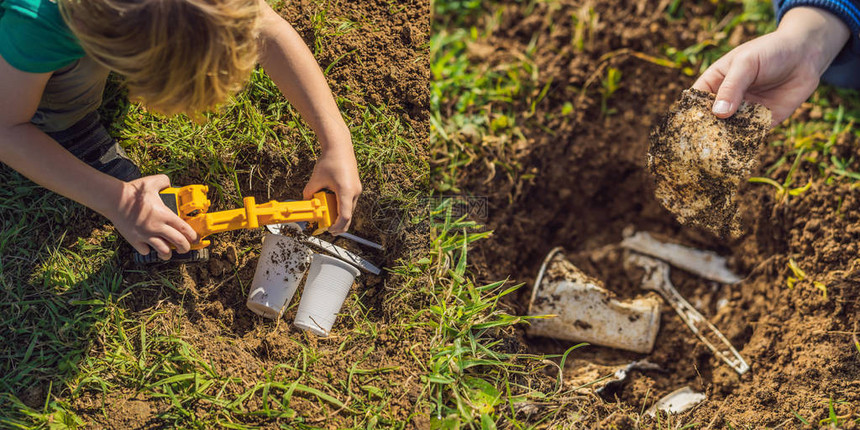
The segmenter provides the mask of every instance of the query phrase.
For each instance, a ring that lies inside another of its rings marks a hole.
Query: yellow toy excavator
[[[190,225],[198,234],[199,240],[191,246],[191,251],[183,254],[174,253],[170,261],[187,262],[205,261],[209,258],[208,248],[210,241],[205,239],[212,234],[241,229],[251,229],[266,225],[299,222],[309,222],[317,224],[315,234],[327,230],[337,218],[337,205],[334,195],[324,192],[318,192],[309,200],[283,202],[271,201],[261,204],[256,204],[254,197],[245,197],[244,208],[208,213],[211,201],[207,198],[208,187],[204,185],[190,185],[179,188],[168,188],[161,191],[160,195],[164,204]],[[152,251],[146,255],[135,253],[134,259],[137,264],[149,264],[161,262],[156,253]]]

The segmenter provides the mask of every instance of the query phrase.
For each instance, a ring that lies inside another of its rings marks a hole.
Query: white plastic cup
[[[279,318],[283,310],[293,297],[307,269],[312,251],[299,241],[291,237],[273,234],[264,235],[262,249],[246,304],[248,308],[257,314],[266,318],[273,319]]]
[[[327,337],[355,279],[360,273],[357,268],[339,259],[325,255],[314,253],[311,259],[311,263],[304,289],[299,305],[294,323],[297,327],[323,337]]]
[[[533,290],[528,312],[530,316],[553,316],[531,320],[527,330],[528,335],[549,337],[578,342],[585,342],[642,353],[650,353],[653,349],[660,325],[662,301],[654,294],[625,301],[617,300],[611,292],[605,289],[601,281],[590,277],[566,259],[560,248],[556,248],[546,256]]]

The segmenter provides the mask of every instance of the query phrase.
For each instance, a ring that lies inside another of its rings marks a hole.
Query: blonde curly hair
[[[65,21],[84,49],[94,60],[123,76],[132,97],[139,100],[150,109],[169,114],[182,112],[195,116],[223,102],[233,93],[241,89],[258,61],[259,52],[258,39],[261,17],[261,0],[59,0],[59,6]]]

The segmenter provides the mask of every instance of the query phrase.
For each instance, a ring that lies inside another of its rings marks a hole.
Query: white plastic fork
[[[740,376],[749,370],[749,366],[738,352],[718,329],[712,324],[688,302],[682,297],[672,284],[669,277],[670,269],[668,263],[630,251],[628,261],[644,269],[646,273],[642,282],[642,288],[658,292],[674,309],[690,329],[714,354],[734,369]]]

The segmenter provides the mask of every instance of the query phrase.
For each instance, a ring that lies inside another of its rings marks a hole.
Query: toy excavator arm
[[[211,243],[204,238],[212,234],[246,228],[250,229],[265,225],[298,222],[313,222],[317,224],[317,232],[325,231],[332,225],[337,217],[337,206],[335,196],[325,192],[318,192],[309,200],[285,202],[272,201],[258,205],[253,197],[245,197],[244,208],[207,213],[210,203],[206,195],[208,187],[200,185],[192,185],[181,188],[169,188],[161,192],[166,205],[178,213],[199,235],[199,242],[192,245],[192,249],[203,249]]]

